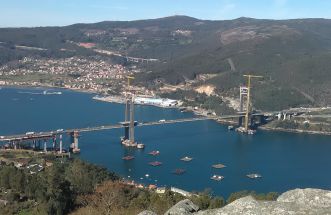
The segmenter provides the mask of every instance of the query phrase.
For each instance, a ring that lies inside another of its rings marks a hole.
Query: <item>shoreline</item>
[[[331,136],[331,132],[319,131],[304,130],[298,129],[293,129],[277,128],[269,127],[265,127],[261,126],[263,127],[258,127],[258,130],[270,131],[274,131],[290,133],[302,134],[319,135],[327,136]]]
[[[116,99],[108,100],[100,98],[100,99],[94,97],[98,96],[98,92],[95,90],[91,90],[72,88],[61,87],[57,86],[43,85],[38,86],[26,85],[0,85],[0,87],[17,88],[40,88],[57,89],[66,90],[83,93],[91,94],[95,94],[95,96],[91,99],[98,101],[104,102],[121,104],[125,104],[124,100],[119,97]],[[296,129],[275,128],[266,126],[262,126],[257,128],[257,130],[272,131],[285,132],[290,133],[303,134],[318,135],[331,136],[331,132],[315,131]],[[178,109],[185,108],[185,112],[190,112],[197,116],[203,116],[208,117],[208,116],[196,111],[190,107],[180,106],[173,106],[169,107],[161,106],[153,104],[135,104],[137,105],[148,106],[152,106],[160,108],[167,108]],[[221,120],[210,118],[214,121],[223,125],[231,125],[235,124],[233,121]],[[111,98],[115,98],[118,96],[105,96]]]
[[[99,92],[92,90],[87,90],[75,88],[71,88],[48,85],[37,85],[39,86],[31,85],[0,85],[0,87],[5,88],[27,88],[44,89],[57,89],[73,91],[83,93],[92,94],[96,94]]]

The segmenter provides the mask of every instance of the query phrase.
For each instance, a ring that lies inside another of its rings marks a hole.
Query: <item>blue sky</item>
[[[309,18],[331,18],[331,0],[115,0],[14,0],[0,0],[0,27],[43,26],[61,26],[76,23],[90,23],[108,20],[132,20],[154,18],[176,15],[186,15],[202,19],[221,20],[238,18],[243,16],[255,18],[276,19]]]

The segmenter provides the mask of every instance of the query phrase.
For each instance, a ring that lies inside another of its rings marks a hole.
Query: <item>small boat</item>
[[[234,130],[234,126],[230,125],[229,127],[228,125],[228,130]]]
[[[239,127],[235,129],[235,131],[246,134],[252,135],[256,133],[256,130],[249,129],[247,130],[243,127]]]
[[[126,160],[128,160],[126,161],[134,159],[134,156],[126,156],[121,159]]]
[[[259,174],[254,173],[252,174],[247,174],[246,176],[252,179],[255,179],[263,177]]]
[[[212,165],[212,167],[218,169],[225,168],[226,166],[220,163],[218,164]]]
[[[145,177],[149,177],[149,174],[145,174]]]
[[[149,162],[149,165],[154,166],[158,166],[162,165],[162,162],[156,161],[152,162]]]
[[[150,152],[147,154],[155,156],[160,154],[160,152],[158,151],[154,151],[156,150]]]
[[[140,143],[138,144],[137,145],[138,150],[139,149],[142,149],[146,146],[144,144]]]
[[[218,175],[214,175],[210,178],[213,180],[218,181],[222,181],[220,180],[224,179],[224,176]]]
[[[180,159],[182,161],[188,162],[192,160],[194,158],[186,156]]]
[[[173,174],[180,175],[184,174],[186,171],[187,170],[183,169],[177,168],[179,169],[175,169],[173,172]]]

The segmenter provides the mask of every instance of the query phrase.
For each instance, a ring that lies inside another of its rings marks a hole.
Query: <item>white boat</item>
[[[263,177],[259,174],[254,173],[252,174],[247,174],[246,176],[252,179],[260,178]]]
[[[218,175],[214,175],[210,178],[213,180],[218,181],[222,181],[220,180],[224,179],[224,176]]]
[[[146,146],[144,144],[140,143],[138,144],[137,145],[138,150],[139,149],[142,149]]]
[[[193,158],[191,157],[186,156],[180,159],[181,160],[187,162],[191,161]]]

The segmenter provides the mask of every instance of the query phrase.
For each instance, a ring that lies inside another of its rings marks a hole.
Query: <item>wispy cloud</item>
[[[103,5],[95,4],[91,4],[93,5],[88,5],[88,7],[98,9],[103,9],[118,10],[129,10],[129,8],[124,6],[118,6],[120,5],[115,6]]]
[[[288,0],[273,0],[273,17],[277,19],[281,19],[285,17],[289,17],[290,15],[290,10],[288,4]]]
[[[228,3],[226,4],[221,8],[220,12],[222,13],[226,13],[230,12],[235,9],[236,5],[233,3]]]
[[[221,1],[221,3],[220,7],[217,11],[217,13],[215,17],[215,19],[225,19],[229,17],[231,17],[231,13],[235,10],[237,6],[236,5],[233,1],[229,0],[225,0]]]
[[[279,8],[284,7],[287,5],[288,1],[289,0],[274,0],[274,5],[277,7],[281,7]]]

